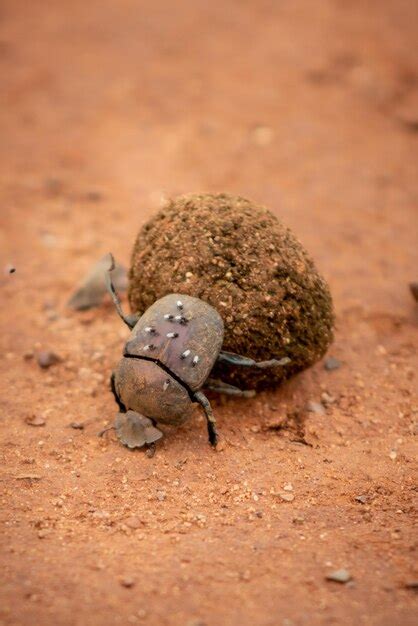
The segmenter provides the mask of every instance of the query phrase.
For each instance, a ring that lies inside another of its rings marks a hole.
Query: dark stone
[[[53,365],[60,363],[61,359],[58,355],[53,352],[49,351],[41,351],[37,356],[37,362],[39,366],[43,369],[47,369]]]
[[[328,371],[332,371],[340,368],[341,366],[341,362],[337,359],[334,357],[327,357],[324,362],[324,368]]]

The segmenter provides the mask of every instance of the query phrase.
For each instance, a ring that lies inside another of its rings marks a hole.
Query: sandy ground
[[[4,0],[0,9],[1,134],[0,149],[1,177],[1,383],[1,547],[0,621],[1,625],[112,625],[116,624],[301,626],[323,624],[412,625],[417,614],[416,491],[417,379],[417,308],[406,285],[417,278],[417,10],[412,0],[242,2],[97,0],[43,1]],[[202,418],[169,432],[153,458],[124,449],[111,436],[100,440],[96,433],[114,418],[115,407],[106,382],[127,334],[110,305],[81,314],[71,312],[64,306],[76,283],[93,262],[110,249],[127,264],[136,231],[168,195],[199,190],[240,193],[268,206],[296,232],[331,285],[337,314],[336,340],[329,353],[341,361],[340,369],[328,372],[321,362],[274,393],[262,393],[253,401],[213,400],[224,442],[217,454],[208,447]],[[42,349],[54,350],[63,361],[43,371],[31,355]],[[327,574],[344,567],[353,579],[345,585],[326,580]],[[307,402],[325,403],[324,414],[305,412]],[[46,423],[35,428],[24,421],[34,415]],[[3,271],[10,262],[18,269],[12,276]],[[82,423],[84,430],[70,428],[72,422]]]

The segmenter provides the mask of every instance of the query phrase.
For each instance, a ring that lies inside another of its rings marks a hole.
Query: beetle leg
[[[221,380],[217,379],[210,378],[206,381],[205,385],[209,390],[227,395],[242,397],[247,398],[253,398],[256,394],[256,390],[243,390],[235,386],[226,383]]]
[[[122,402],[116,389],[115,378],[115,372],[112,372],[110,379],[110,387],[115,399],[115,400],[118,405],[121,413],[126,413],[126,408]]]
[[[208,433],[209,441],[212,446],[216,447],[218,439],[218,435],[216,425],[216,420],[214,415],[209,401],[206,397],[201,391],[194,392],[194,399],[201,405],[204,410],[206,416]]]
[[[290,361],[289,357],[284,357],[280,360],[274,359],[263,361],[258,362],[253,359],[239,355],[229,352],[221,351],[218,356],[218,362],[247,367],[256,367],[262,369],[271,367],[282,366],[287,365]]]
[[[136,324],[140,316],[134,314],[126,315],[124,314],[120,300],[115,288],[111,277],[111,273],[115,268],[115,261],[113,255],[109,252],[110,260],[110,266],[108,270],[105,275],[106,286],[109,292],[118,313],[121,318],[131,330]]]

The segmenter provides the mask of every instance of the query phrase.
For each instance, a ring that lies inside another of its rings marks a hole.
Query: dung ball
[[[287,357],[291,360],[287,366],[265,369],[216,365],[212,376],[239,387],[258,390],[276,387],[287,378],[310,366],[323,356],[332,340],[334,319],[332,300],[328,286],[317,270],[312,260],[294,234],[268,210],[242,197],[221,194],[187,194],[171,200],[140,229],[133,250],[129,275],[128,297],[132,311],[142,313],[156,300],[170,293],[183,293],[200,298],[215,307],[223,318],[225,329],[223,349],[258,360]]]

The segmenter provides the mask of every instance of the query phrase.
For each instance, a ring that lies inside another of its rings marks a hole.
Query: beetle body
[[[216,421],[209,402],[201,390],[204,385],[217,392],[248,398],[254,397],[254,390],[243,390],[218,380],[209,379],[210,374],[217,360],[234,366],[257,367],[262,368],[285,365],[290,361],[287,357],[258,362],[250,358],[227,352],[221,350],[224,336],[224,326],[221,316],[212,306],[196,297],[179,294],[170,294],[156,301],[139,319],[133,315],[124,315],[121,304],[109,274],[115,267],[113,256],[106,278],[107,286],[120,317],[132,330],[124,349],[123,356],[111,378],[111,386],[121,412],[117,418],[115,428],[119,438],[124,444],[131,448],[154,443],[162,434],[154,427],[153,423],[178,425],[193,414],[193,403],[199,403],[205,412],[210,443],[215,447],[217,442]]]
[[[133,328],[124,349],[124,355],[115,372],[115,388],[121,402],[126,409],[130,409],[161,423],[178,425],[193,413],[194,394],[204,385],[214,365],[222,346],[224,330],[223,322],[218,312],[210,305],[197,298],[180,294],[170,294],[156,301],[140,318]]]

